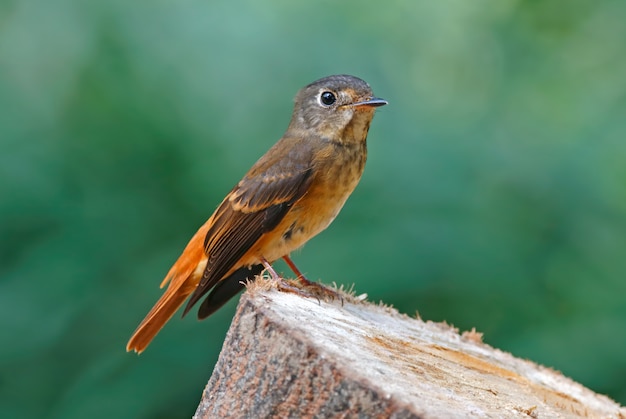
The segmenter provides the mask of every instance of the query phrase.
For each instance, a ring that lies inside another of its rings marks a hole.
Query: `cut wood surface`
[[[393,309],[360,301],[350,296],[328,302],[276,290],[265,281],[256,281],[243,295],[214,371],[206,387],[194,418],[245,417],[253,418],[272,417],[321,417],[448,418],[467,417],[496,418],[626,418],[626,409],[606,397],[595,393],[554,370],[515,357],[481,342],[481,334],[472,331],[461,334],[447,324],[428,322],[402,315]]]

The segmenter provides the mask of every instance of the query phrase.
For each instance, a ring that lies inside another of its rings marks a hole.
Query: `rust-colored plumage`
[[[289,254],[328,226],[336,216],[360,179],[366,159],[366,136],[376,107],[386,105],[386,101],[374,97],[368,84],[353,76],[342,75],[323,78],[303,88],[296,97],[292,119],[284,136],[263,156],[257,161],[239,183],[233,188],[210,218],[194,235],[160,286],[168,285],[165,292],[138,327],[127,344],[127,350],[141,353],[164,325],[189,297],[184,315],[201,299],[208,294],[199,307],[198,317],[202,319],[210,315],[241,290],[246,279],[253,279],[276,260],[283,258],[300,275],[289,258]]]

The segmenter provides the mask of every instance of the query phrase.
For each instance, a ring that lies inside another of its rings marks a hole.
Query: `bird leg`
[[[319,303],[319,298],[304,290],[294,285],[289,282],[282,280],[280,277],[271,265],[265,258],[261,257],[260,260],[263,265],[265,270],[269,272],[272,280],[275,281],[277,288],[282,291],[300,295],[311,298],[317,298]],[[288,264],[300,278],[303,278],[302,274],[299,272],[291,260],[289,260]]]
[[[282,258],[296,275],[301,285],[300,292],[297,292],[305,297],[314,298],[320,301],[320,299],[329,300],[333,300],[337,297],[343,303],[343,297],[337,292],[325,286],[318,282],[314,282],[307,279],[296,266],[294,262],[291,259],[289,255],[282,256]]]
[[[296,266],[294,262],[291,259],[289,255],[286,255],[282,257],[289,267],[296,275],[299,280],[304,284],[302,285],[309,285],[311,281],[308,280],[301,272]]]
[[[280,277],[269,262],[263,257],[261,257],[260,260],[266,271],[267,270],[270,274],[271,278],[275,281],[279,282],[281,278]]]
[[[297,276],[300,286],[293,285],[292,283],[282,280],[269,262],[261,256],[260,260],[266,271],[270,273],[271,279],[275,281],[278,289],[282,291],[300,295],[309,298],[316,299],[320,304],[322,299],[326,301],[329,300],[339,299],[343,306],[343,299],[342,295],[318,282],[309,281],[300,271],[288,255],[283,256],[283,258],[290,268]]]

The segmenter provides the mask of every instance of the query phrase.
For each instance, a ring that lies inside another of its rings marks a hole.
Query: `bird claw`
[[[278,289],[282,291],[300,295],[307,298],[316,299],[321,306],[321,300],[328,301],[333,301],[337,299],[341,301],[343,307],[344,301],[342,294],[318,282],[313,282],[301,276],[295,281],[281,281],[278,284]]]

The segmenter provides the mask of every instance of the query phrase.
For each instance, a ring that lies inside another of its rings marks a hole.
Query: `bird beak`
[[[389,104],[386,100],[379,98],[374,97],[369,99],[362,101],[357,102],[352,104],[351,106],[356,107],[362,106],[373,107],[378,107],[383,106]]]

